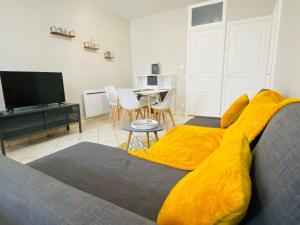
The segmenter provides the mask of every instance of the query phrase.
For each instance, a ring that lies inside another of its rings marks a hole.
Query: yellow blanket
[[[192,170],[211,154],[215,150],[219,147],[223,134],[225,130],[216,128],[208,128],[184,125],[183,126],[179,126],[173,129],[164,136],[163,136],[161,140],[153,145],[148,151],[141,150],[139,151],[129,151],[130,154],[147,160],[166,165],[180,169],[187,170]]]
[[[279,94],[273,91],[263,91],[255,96],[236,122],[227,129],[211,128],[200,127],[183,125],[175,128],[163,137],[160,141],[155,144],[147,151],[142,150],[138,151],[128,151],[132,155],[147,160],[169,166],[184,170],[194,170],[213,152],[219,148],[224,132],[230,129],[230,131],[238,131],[245,134],[248,139],[249,143],[251,143],[259,133],[263,130],[274,114],[280,110],[283,107],[291,103],[300,102],[300,99],[285,99]]]

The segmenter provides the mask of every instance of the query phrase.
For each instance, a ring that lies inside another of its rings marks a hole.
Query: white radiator
[[[85,112],[85,117],[87,118],[104,114],[109,112],[110,111],[110,107],[106,94],[104,90],[90,90],[86,91],[83,91],[84,108]]]

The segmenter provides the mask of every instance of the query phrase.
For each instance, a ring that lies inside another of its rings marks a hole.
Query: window
[[[220,2],[216,3],[192,8],[192,19],[191,23],[192,27],[195,26],[205,25],[210,24],[221,22],[223,21],[223,6],[224,6],[223,2]]]

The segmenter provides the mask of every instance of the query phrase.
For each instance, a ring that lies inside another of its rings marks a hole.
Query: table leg
[[[156,132],[154,132],[155,138],[157,142],[159,140],[158,135],[158,133]]]
[[[128,151],[131,139],[132,134],[131,130],[129,133],[128,140],[126,148],[127,152]]]
[[[148,108],[148,118],[151,118],[151,96],[149,95],[147,96]]]
[[[150,147],[150,143],[149,132],[146,132],[147,136],[147,143],[149,149]]]
[[[161,97],[159,92],[157,95],[158,102],[160,103],[161,101]]]

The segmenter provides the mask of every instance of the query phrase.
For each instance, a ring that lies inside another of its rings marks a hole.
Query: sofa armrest
[[[108,202],[67,185],[57,180],[31,168],[20,164],[0,155],[0,217],[1,225],[68,225],[151,225],[156,223],[151,221]]]
[[[213,117],[209,117],[197,116],[186,122],[185,125],[189,125],[205,127],[220,128],[220,122],[221,118]]]

